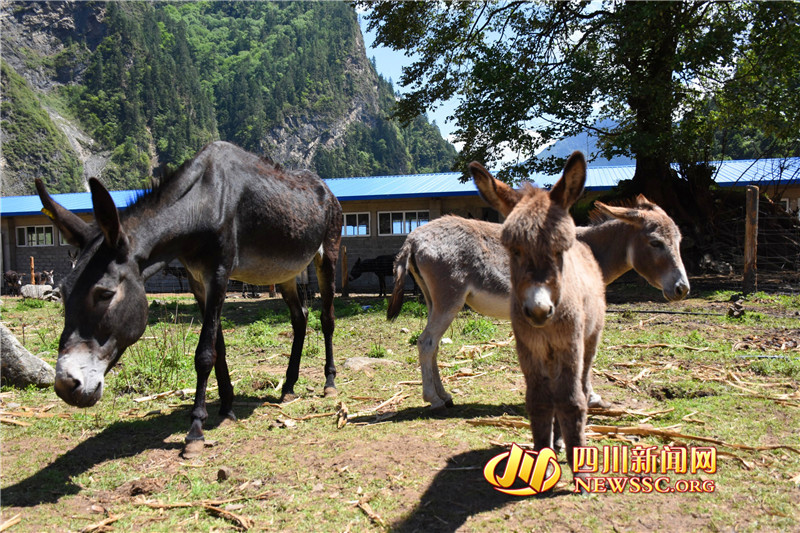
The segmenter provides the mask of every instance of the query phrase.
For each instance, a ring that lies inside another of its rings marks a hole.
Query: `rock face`
[[[48,364],[41,359],[33,355],[19,343],[15,337],[4,325],[0,324],[0,377],[3,383],[21,388],[31,385],[42,388],[49,387],[54,384],[55,370]]]
[[[32,91],[38,95],[52,93],[54,89],[83,81],[93,53],[109,33],[108,22],[112,18],[105,3],[77,1],[43,2],[9,2],[0,0],[0,26],[3,60],[25,79]],[[371,128],[384,121],[387,110],[382,108],[382,89],[376,71],[370,63],[359,26],[353,23],[352,43],[339,60],[345,66],[344,75],[349,83],[348,94],[340,96],[345,104],[333,115],[321,114],[311,106],[304,108],[296,107],[285,112],[281,120],[262,133],[262,146],[271,159],[289,168],[314,168],[314,157],[321,148],[327,151],[344,146],[346,135],[352,125],[359,123]],[[88,135],[75,120],[64,116],[54,106],[42,103],[53,125],[63,132],[82,165],[84,181],[90,177],[100,176],[109,162],[112,152],[103,149],[100,142]],[[153,144],[150,159],[152,169],[160,164]],[[31,191],[16,191],[7,183],[5,194],[29,194]]]
[[[69,0],[57,2],[2,2],[0,12],[0,29],[3,35],[3,59],[28,81],[33,89],[46,93],[56,85],[69,83],[79,78],[86,67],[86,63],[54,64],[42,61],[30,61],[30,51],[42,57],[53,57],[63,52],[67,41],[84,42],[93,50],[106,34],[104,22],[105,8],[86,2]]]
[[[94,50],[106,34],[105,9],[101,4],[70,0],[55,2],[0,2],[0,34],[2,38],[2,59],[21,76],[35,93],[47,94],[57,87],[80,81],[86,68],[89,50]],[[108,162],[111,153],[102,150],[94,140],[82,130],[76,121],[66,119],[53,109],[43,106],[54,126],[63,132],[84,168],[84,181],[93,176],[98,176]],[[19,184],[9,176],[3,176],[3,194],[30,194],[28,183]],[[82,43],[71,45],[69,51],[66,43]]]
[[[312,168],[312,160],[319,148],[329,149],[341,145],[348,127],[357,121],[373,127],[380,117],[377,77],[367,58],[363,36],[358,32],[355,37],[353,49],[344,60],[349,76],[358,81],[356,90],[351,94],[347,111],[340,116],[327,120],[319,120],[312,117],[287,116],[284,123],[265,133],[265,143],[271,158],[285,166],[297,168]]]

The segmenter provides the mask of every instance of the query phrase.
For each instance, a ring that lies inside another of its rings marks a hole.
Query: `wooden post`
[[[748,186],[746,190],[746,221],[744,251],[744,264],[743,293],[748,294],[757,291],[757,245],[758,223],[759,190],[757,186]]]
[[[30,270],[31,284],[36,286],[34,257],[30,255]]]
[[[343,244],[341,252],[341,259],[342,281],[342,297],[349,297],[348,280],[347,250]]]

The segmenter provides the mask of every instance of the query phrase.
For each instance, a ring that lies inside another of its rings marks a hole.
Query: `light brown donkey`
[[[454,216],[444,216],[416,229],[409,234],[395,261],[395,285],[387,313],[388,320],[396,318],[401,311],[406,274],[411,273],[422,290],[428,309],[427,323],[417,342],[422,378],[423,397],[435,410],[452,405],[451,395],[445,390],[438,372],[437,355],[440,340],[465,304],[481,314],[502,319],[510,319],[511,292],[509,257],[501,241],[502,225]],[[589,245],[600,267],[606,285],[633,268],[655,287],[661,289],[666,299],[676,301],[685,297],[689,290],[689,284],[680,254],[681,233],[667,213],[644,197],[640,196],[623,206],[609,206],[596,201],[591,226],[577,228],[577,238]],[[598,394],[591,392],[589,400],[590,407],[604,404]]]
[[[574,471],[573,448],[584,445],[589,376],[592,360],[604,326],[605,286],[600,268],[588,245],[576,239],[576,228],[568,210],[582,193],[586,177],[586,162],[581,152],[574,152],[567,161],[562,176],[549,192],[529,187],[520,192],[493,178],[480,164],[473,162],[469,166],[477,187],[486,201],[507,217],[502,227],[501,241],[509,253],[511,277],[511,321],[516,340],[518,358],[526,381],[526,405],[533,433],[534,449],[552,448],[554,441],[554,415],[560,427],[568,460]]]

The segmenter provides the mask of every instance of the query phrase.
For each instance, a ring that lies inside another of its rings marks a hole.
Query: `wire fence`
[[[764,216],[760,214],[758,223],[757,246],[757,271],[772,272],[800,271],[800,225],[786,228],[786,217]],[[727,219],[724,224],[730,229],[718,233],[713,249],[713,253],[707,254],[714,258],[715,264],[707,264],[708,270],[724,273],[725,265],[730,265],[730,273],[742,273],[744,266],[745,221],[744,216]]]

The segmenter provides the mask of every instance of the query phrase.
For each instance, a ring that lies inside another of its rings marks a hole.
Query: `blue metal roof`
[[[42,204],[37,194],[28,196],[12,196],[0,198],[0,213],[3,217],[10,216],[32,215],[39,214],[42,208]],[[55,194],[51,195],[54,200],[65,208],[75,213],[89,213],[93,211],[90,192]],[[139,190],[127,190],[123,191],[109,191],[117,208],[123,209],[134,202],[144,192]]]
[[[463,183],[460,181],[461,173],[445,173],[366,177],[326,179],[325,181],[335,196],[342,201],[431,197],[473,196],[479,194],[472,180]]]
[[[741,160],[712,163],[716,168],[714,179],[719,186],[769,185],[773,184],[792,185],[800,185],[800,157],[782,159]]]
[[[445,173],[326,179],[327,184],[340,201],[436,197],[472,196],[478,193],[472,180],[462,183],[460,179],[461,173]],[[712,162],[716,169],[715,181],[721,186],[763,185],[772,183],[791,184],[800,184],[800,157],[784,159],[744,160]],[[633,178],[636,165],[608,166],[589,166],[588,170],[586,189],[597,191],[610,189],[616,186],[619,181]],[[3,197],[0,201],[0,213],[3,217],[39,214],[42,206],[37,195]],[[54,200],[74,213],[92,213],[91,193],[81,193],[53,194]],[[116,207],[123,209],[134,202],[142,192],[138,190],[111,191]],[[557,175],[533,174],[528,179],[539,186],[551,186],[558,179]]]

